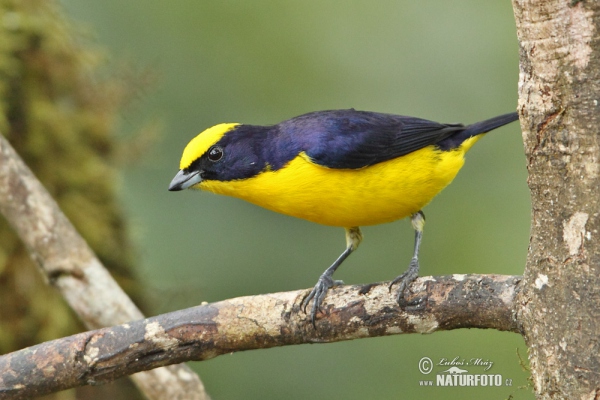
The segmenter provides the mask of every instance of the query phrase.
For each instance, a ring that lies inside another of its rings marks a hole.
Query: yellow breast
[[[404,218],[418,211],[452,181],[464,163],[464,154],[480,136],[467,139],[460,148],[449,151],[441,151],[432,145],[404,156],[360,169],[331,169],[312,163],[304,152],[277,171],[265,171],[250,179],[227,181],[204,181],[197,185],[200,189],[240,198],[273,211],[331,226],[350,227],[379,224]]]

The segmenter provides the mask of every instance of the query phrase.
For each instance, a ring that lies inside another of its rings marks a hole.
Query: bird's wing
[[[402,156],[438,142],[459,131],[465,130],[463,125],[449,125],[412,117],[351,110],[320,111],[304,115],[282,123],[280,128],[294,136],[294,140],[299,140],[302,149],[314,163],[331,168],[344,169],[357,169]]]

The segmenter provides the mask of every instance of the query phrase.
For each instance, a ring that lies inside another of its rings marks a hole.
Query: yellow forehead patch
[[[184,149],[180,163],[180,169],[184,169],[190,166],[190,164],[201,156],[225,134],[240,123],[222,123],[207,129],[191,140]]]

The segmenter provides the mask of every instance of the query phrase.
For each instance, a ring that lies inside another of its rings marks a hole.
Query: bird
[[[423,207],[451,182],[463,165],[465,153],[486,133],[518,119],[518,114],[513,112],[468,125],[439,123],[415,117],[351,109],[310,112],[273,125],[264,126],[235,123],[221,123],[205,130],[191,140],[183,150],[178,172],[169,184],[169,191],[176,191],[191,188],[239,198],[273,211],[321,224],[345,228],[346,247],[339,257],[321,274],[315,286],[302,300],[301,309],[305,311],[311,300],[310,318],[316,329],[316,318],[328,290],[344,282],[333,279],[333,274],[348,256],[357,249],[363,238],[360,227],[391,222],[409,217],[415,233],[413,255],[407,270],[391,281],[389,289],[398,284],[396,302],[404,306],[409,286],[419,275],[419,253],[425,221]]]

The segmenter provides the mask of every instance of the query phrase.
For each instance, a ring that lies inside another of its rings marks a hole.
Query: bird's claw
[[[407,291],[410,284],[415,281],[418,277],[419,267],[418,259],[413,258],[410,263],[409,268],[403,273],[397,277],[390,283],[389,287],[390,293],[392,288],[395,284],[399,283],[399,286],[396,299],[400,306],[405,306],[409,303],[406,300]]]
[[[311,300],[313,300],[313,304],[310,313],[312,325],[316,328],[316,323],[315,325],[317,311],[321,311],[320,307],[324,299],[329,288],[343,284],[343,281],[339,280],[334,280],[330,275],[322,274],[316,284],[309,294],[305,297],[301,304],[301,308],[306,314],[306,308]]]

